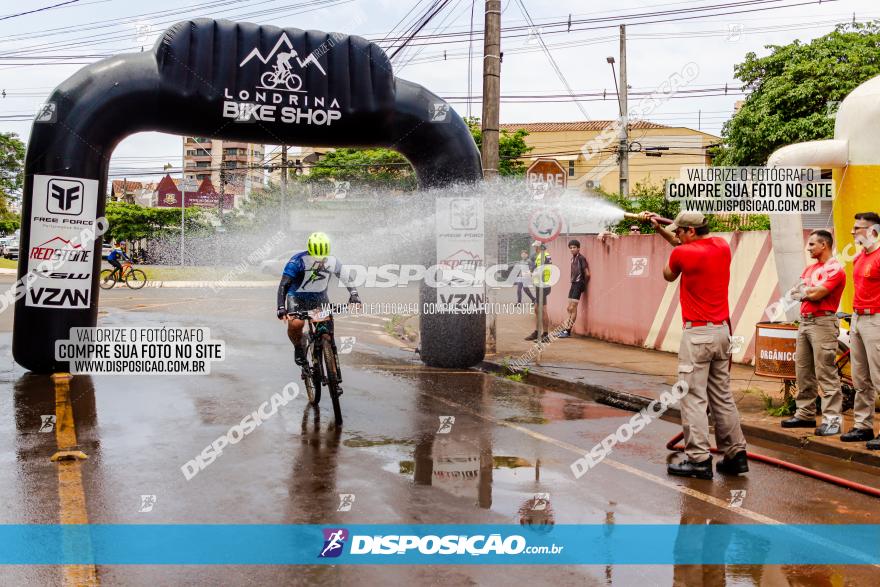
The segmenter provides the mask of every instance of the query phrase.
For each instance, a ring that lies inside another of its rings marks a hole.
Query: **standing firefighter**
[[[853,261],[854,298],[850,334],[850,341],[853,381],[855,389],[855,398],[853,411],[854,427],[840,436],[843,442],[868,441],[866,447],[872,450],[880,450],[880,441],[876,440],[873,429],[876,393],[880,383],[880,215],[873,212],[857,213],[852,231],[854,241],[863,247]]]
[[[658,234],[675,247],[663,272],[665,280],[672,282],[680,277],[680,303],[684,322],[679,354],[679,379],[686,382],[688,391],[680,401],[686,459],[666,466],[670,475],[708,479],[713,477],[709,438],[708,410],[714,418],[716,444],[725,457],[716,466],[720,473],[736,475],[748,471],[745,440],[741,430],[739,415],[729,387],[731,344],[728,301],[731,255],[730,247],[724,239],[710,236],[707,219],[699,212],[681,212],[667,232],[653,214],[647,214]]]
[[[807,249],[810,255],[816,262],[808,266],[802,274],[800,284],[789,290],[793,297],[802,300],[796,351],[796,370],[798,393],[796,400],[797,410],[793,417],[781,422],[783,428],[815,428],[816,400],[820,387],[822,392],[822,424],[814,431],[817,436],[828,436],[840,434],[841,428],[842,395],[840,378],[835,363],[838,346],[839,322],[836,313],[846,282],[845,271],[838,260],[832,257],[833,238],[830,232],[823,230],[814,230],[808,240]]]

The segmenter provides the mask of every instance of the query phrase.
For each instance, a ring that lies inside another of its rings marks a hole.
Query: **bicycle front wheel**
[[[115,270],[106,269],[101,271],[99,279],[99,287],[102,289],[112,289],[117,283]]]
[[[343,421],[342,417],[338,391],[338,382],[336,360],[332,347],[329,335],[325,335],[322,347],[324,362],[326,373],[327,386],[329,391],[333,406],[335,421],[337,426],[341,426]]]
[[[141,289],[147,284],[147,278],[145,272],[138,269],[133,269],[126,275],[125,282],[128,287],[132,289]]]

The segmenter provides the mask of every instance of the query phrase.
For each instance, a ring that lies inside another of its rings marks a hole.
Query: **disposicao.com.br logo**
[[[422,536],[413,534],[366,535],[356,534],[349,536],[348,530],[341,528],[323,529],[324,541],[319,558],[337,557],[343,552],[346,541],[350,542],[348,555],[369,555],[373,556],[390,555],[468,555],[476,557],[486,555],[507,555],[560,554],[565,546],[550,545],[528,546],[525,537],[516,534],[504,536],[498,533],[469,535],[461,534],[438,535],[432,534]]]

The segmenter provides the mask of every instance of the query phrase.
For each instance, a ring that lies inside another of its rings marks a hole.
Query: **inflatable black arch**
[[[68,370],[68,363],[55,360],[55,342],[69,337],[70,328],[97,325],[100,238],[89,251],[76,244],[78,236],[104,214],[106,186],[110,157],[116,145],[129,134],[146,131],[264,143],[318,146],[383,146],[399,151],[413,164],[421,188],[441,187],[458,182],[476,182],[482,178],[480,155],[465,123],[443,100],[421,86],[395,77],[383,49],[361,37],[210,19],[199,19],[173,24],[150,51],[111,57],[84,68],[56,88],[34,124],[27,150],[20,243],[23,253],[17,276],[25,283],[24,296],[16,301],[12,352],[16,362],[36,373]],[[421,360],[435,367],[467,368],[481,361],[485,351],[485,315],[422,314]],[[45,266],[25,277],[40,260],[66,259],[60,267]],[[422,285],[422,302],[437,302],[435,290]]]

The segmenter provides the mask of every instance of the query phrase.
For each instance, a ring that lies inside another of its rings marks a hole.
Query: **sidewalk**
[[[543,386],[583,394],[602,403],[638,411],[672,386],[676,380],[678,361],[676,354],[622,345],[574,335],[547,344],[536,365],[536,359],[529,360],[526,381]],[[780,422],[783,418],[768,415],[765,410],[763,395],[773,398],[774,406],[780,405],[782,397],[782,384],[780,380],[756,376],[751,366],[734,364],[731,373],[731,389],[741,414],[743,430],[747,438],[761,438],[835,457],[880,467],[880,451],[870,451],[864,448],[864,443],[843,443],[837,437],[814,437],[812,429],[781,429]],[[483,366],[491,370],[501,370],[506,359],[514,359],[527,353],[534,345],[522,339],[534,329],[534,316],[504,315],[497,318],[497,354],[487,356]],[[849,411],[844,417],[843,432],[852,428],[852,415]],[[670,410],[669,414],[679,418],[677,410]]]

